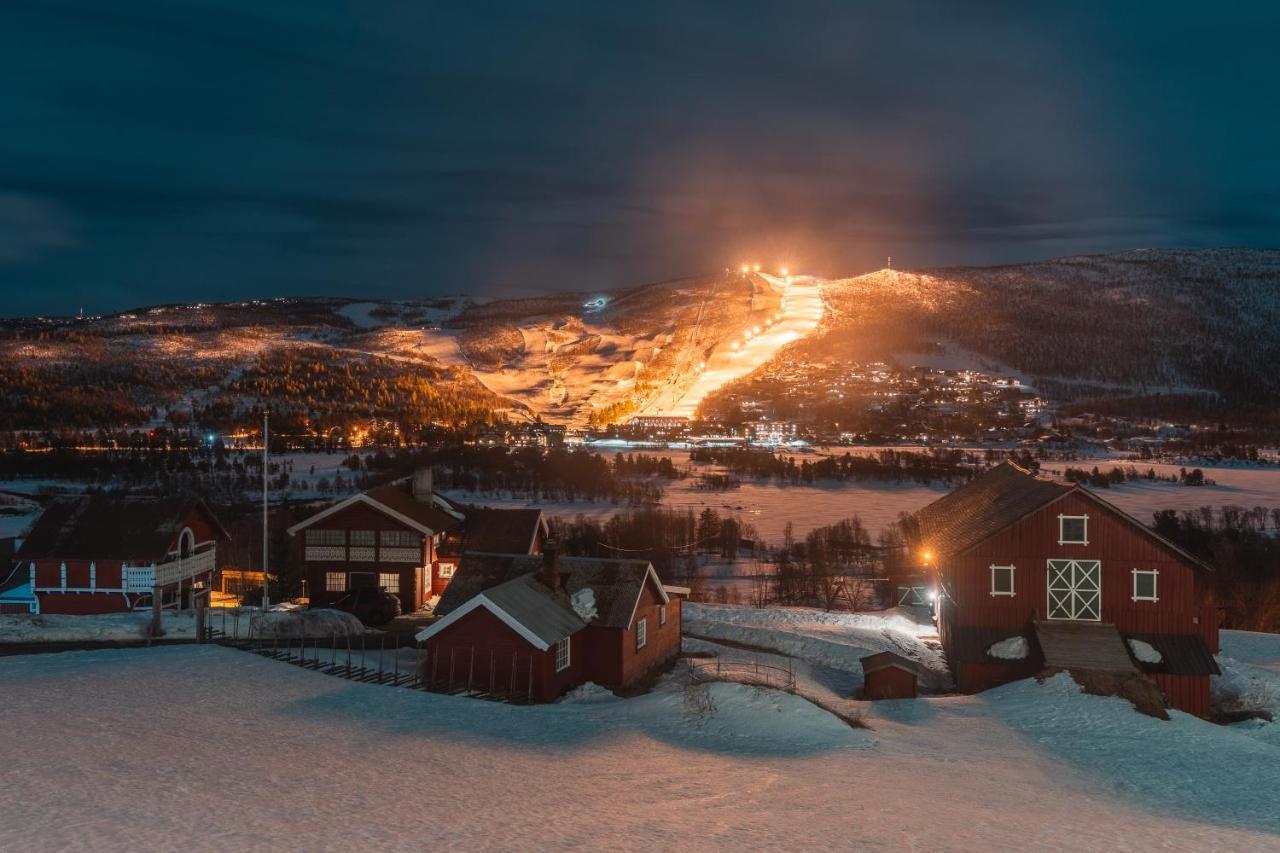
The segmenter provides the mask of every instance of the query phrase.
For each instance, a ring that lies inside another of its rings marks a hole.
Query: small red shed
[[[886,651],[860,658],[864,675],[863,698],[868,700],[917,698],[918,692],[919,667],[916,662],[890,651]]]

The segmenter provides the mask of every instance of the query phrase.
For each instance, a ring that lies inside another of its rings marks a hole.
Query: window
[[[350,549],[349,560],[353,561],[372,562],[376,559],[375,544],[375,531],[369,530],[350,530]]]
[[[341,530],[327,529],[319,529],[311,528],[306,530],[306,544],[318,546],[345,546],[346,542],[345,535],[345,531]]]
[[[398,573],[379,573],[379,586],[389,593],[400,593],[400,577]]]
[[[566,637],[556,644],[555,655],[555,662],[556,672],[561,672],[568,668],[570,664],[570,638]]]
[[[1007,596],[1011,597],[1015,595],[1014,580],[1015,566],[1011,565],[1000,566],[992,564],[990,568],[991,576],[991,596]]]
[[[1133,577],[1133,601],[1158,601],[1157,591],[1158,583],[1158,571],[1134,569],[1132,573]]]
[[[346,591],[347,585],[347,574],[344,572],[325,572],[325,590],[328,592],[342,592]]]
[[[422,537],[414,531],[394,530],[384,530],[379,533],[381,546],[394,547],[415,548],[420,546]]]
[[[659,610],[659,623],[660,627],[665,626],[667,622],[667,604],[661,604]]]
[[[353,546],[373,546],[375,543],[375,531],[371,530],[352,530],[350,533],[350,544]]]
[[[647,643],[647,618],[641,618],[636,625],[636,651],[643,649]]]
[[[449,563],[440,563],[438,566],[438,577],[441,579],[451,579],[454,575],[456,568],[455,564]]]
[[[1088,545],[1088,515],[1077,516],[1059,515],[1060,529],[1059,544],[1077,544]]]

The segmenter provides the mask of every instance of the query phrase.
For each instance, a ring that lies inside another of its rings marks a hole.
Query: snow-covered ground
[[[819,666],[855,674],[852,686],[861,686],[861,658],[882,651],[891,651],[920,663],[928,674],[923,685],[927,688],[944,688],[950,686],[950,677],[937,640],[936,631],[924,612],[915,615],[908,609],[898,609],[880,613],[840,613],[800,607],[772,607],[763,609],[711,605],[686,602],[682,616],[686,635],[770,649]]]
[[[1280,849],[1280,748],[1177,713],[1169,723],[1140,716],[1123,700],[1084,696],[1066,677],[1013,684],[978,696],[867,703],[872,730],[852,728],[801,698],[726,683],[686,689],[674,675],[643,697],[621,701],[589,689],[556,706],[519,707],[348,681],[227,649],[203,645],[0,658],[0,702],[6,727],[0,821],[6,850],[438,849],[664,849],[1249,850]]]

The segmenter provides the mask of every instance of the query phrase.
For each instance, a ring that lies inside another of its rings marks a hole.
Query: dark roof
[[[1079,485],[1043,478],[1007,461],[917,511],[916,516],[922,543],[941,554],[954,555],[961,553],[1071,492],[1078,493],[1131,524],[1145,535],[1195,566],[1212,572],[1211,566],[1158,534],[1148,526]]]
[[[43,512],[15,556],[18,561],[48,558],[156,561],[164,558],[173,547],[190,511],[197,510],[205,514],[221,539],[230,538],[209,508],[200,500],[177,501],[148,498],[95,496],[55,499]]]
[[[563,595],[558,596],[540,581],[536,575],[528,574],[505,582],[484,592],[484,597],[549,646],[575,633],[587,624],[568,604]]]
[[[1036,637],[1020,629],[964,626],[955,626],[949,628],[947,656],[949,663],[1008,663],[1012,662],[989,656],[988,649],[994,644],[1007,639],[1020,636],[1028,640],[1029,648],[1027,660],[1039,658],[1042,654]]]
[[[561,557],[558,562],[563,588],[569,596],[589,587],[594,593],[597,616],[590,624],[613,628],[627,628],[650,567],[649,561],[638,560]],[[434,610],[439,615],[446,615],[475,596],[513,579],[543,572],[543,559],[542,555],[477,553],[468,552]]]
[[[419,501],[412,493],[412,477],[407,477],[373,488],[364,493],[370,499],[403,516],[407,517],[437,533],[451,529],[459,525],[461,521],[453,514],[445,510],[442,505],[452,507],[445,499],[433,494],[431,502]]]
[[[1220,671],[1211,653],[1202,638],[1195,634],[1127,634],[1126,639],[1138,640],[1149,644],[1161,654],[1162,659],[1161,663],[1149,664],[1134,657],[1140,669],[1145,672],[1155,673],[1195,675],[1219,675]]]
[[[916,514],[922,542],[941,554],[958,554],[1073,490],[1073,485],[1039,477],[1010,462],[1003,462],[987,472],[926,506]]]
[[[869,674],[885,668],[894,667],[905,671],[919,677],[922,669],[918,662],[905,657],[891,651],[884,651],[863,657],[860,660],[864,675]]]
[[[1137,672],[1127,646],[1113,624],[1073,621],[1035,621],[1034,628],[1044,654],[1045,666],[1103,672],[1130,673]]]
[[[500,509],[467,506],[460,508],[465,516],[462,542],[452,548],[443,545],[440,553],[449,553],[453,548],[455,553],[472,552],[515,554],[528,554],[534,544],[538,530],[546,525],[540,509]]]

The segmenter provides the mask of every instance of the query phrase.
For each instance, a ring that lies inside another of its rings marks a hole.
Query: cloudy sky
[[[869,271],[892,255],[896,266],[1001,262],[1148,246],[1280,245],[1280,94],[1276,66],[1280,11],[1274,3],[775,2],[525,3],[325,0],[0,0],[0,314],[100,312],[159,302],[321,294],[399,298],[600,288],[695,274],[754,259],[835,275]]]

